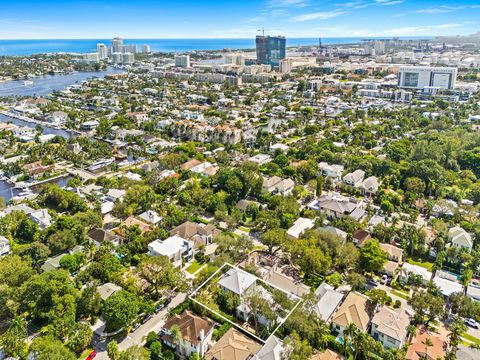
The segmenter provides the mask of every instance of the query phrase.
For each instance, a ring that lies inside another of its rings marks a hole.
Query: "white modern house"
[[[327,284],[325,281],[316,289],[315,294],[318,300],[315,309],[320,318],[325,321],[329,321],[334,312],[341,303],[343,298],[343,294],[335,290],[332,285]]]
[[[164,240],[156,240],[148,244],[148,251],[149,255],[154,256],[164,256],[168,257],[172,264],[176,267],[182,267],[182,260],[189,262],[193,257],[193,242],[182,238],[178,235],[174,235]]]
[[[287,231],[287,234],[289,238],[293,239],[297,239],[307,230],[312,229],[315,225],[315,224],[314,220],[306,218],[298,218],[294,223]]]

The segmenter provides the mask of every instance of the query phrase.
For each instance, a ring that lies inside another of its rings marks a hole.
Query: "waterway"
[[[111,74],[124,72],[124,70],[109,68],[107,70],[96,72],[76,72],[71,74],[50,76],[34,79],[32,85],[25,86],[22,81],[11,81],[0,83],[0,97],[5,96],[45,96],[56,90],[60,90],[93,77],[102,78],[106,75]],[[13,185],[5,181],[0,181],[0,196],[6,204],[13,196],[18,195],[22,190],[12,188]],[[0,122],[9,122],[19,126],[35,128],[36,124],[3,115],[0,115]],[[65,130],[54,128],[42,125],[43,130],[43,134],[49,134],[58,135],[67,138],[75,135],[75,134]],[[69,178],[69,176],[55,181],[59,186],[65,186]]]
[[[124,72],[126,70],[123,70],[110,67],[106,70],[95,72],[76,72],[63,75],[48,75],[44,77],[32,79],[33,84],[29,85],[25,85],[23,80],[19,80],[0,82],[0,97],[15,96],[44,96],[49,94],[56,90],[62,90],[69,86],[80,83],[85,80],[96,77],[98,78],[102,78],[106,75]]]

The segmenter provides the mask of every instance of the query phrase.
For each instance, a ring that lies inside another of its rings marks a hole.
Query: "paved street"
[[[175,307],[184,301],[187,294],[181,293],[174,298],[168,306],[157,314],[154,314],[151,319],[137,329],[133,333],[129,333],[123,340],[119,342],[119,349],[124,350],[133,345],[143,344],[144,338],[151,331],[158,333],[164,323],[167,314],[169,310]],[[94,347],[97,352],[97,355],[95,359],[104,360],[108,360],[107,351],[106,353],[107,341],[105,340],[99,340],[98,336],[94,336],[94,340],[91,341],[96,344]]]

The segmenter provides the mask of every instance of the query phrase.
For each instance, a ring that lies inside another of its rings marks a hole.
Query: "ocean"
[[[28,55],[42,53],[54,53],[58,52],[75,53],[80,53],[95,52],[97,43],[111,44],[111,39],[53,39],[49,40],[0,40],[0,56],[15,56]],[[243,49],[251,49],[255,48],[255,38],[245,38],[243,39],[124,39],[124,44],[135,44],[140,47],[143,45],[150,45],[152,51],[157,52],[182,52],[204,50]],[[339,37],[337,38],[322,38],[322,44],[326,45],[331,44],[350,44],[359,43],[366,38],[354,37]],[[319,38],[287,38],[287,46],[308,45],[318,45]],[[400,39],[409,40],[429,39],[432,37],[400,37]]]

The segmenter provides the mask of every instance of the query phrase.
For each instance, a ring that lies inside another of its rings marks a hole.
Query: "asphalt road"
[[[169,310],[175,307],[184,301],[187,294],[181,293],[174,298],[172,300],[169,305],[158,313],[153,315],[148,321],[133,332],[130,333],[118,343],[119,347],[121,351],[126,349],[133,345],[140,345],[144,343],[144,340],[147,334],[152,331],[158,333],[165,322],[166,316]],[[109,341],[100,339],[99,336],[94,334],[92,341],[93,347],[97,352],[96,360],[109,360],[106,349]]]

